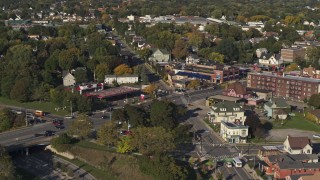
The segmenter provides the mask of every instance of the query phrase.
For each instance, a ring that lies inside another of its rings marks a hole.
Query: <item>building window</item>
[[[310,154],[310,150],[308,148],[307,153],[308,154]]]

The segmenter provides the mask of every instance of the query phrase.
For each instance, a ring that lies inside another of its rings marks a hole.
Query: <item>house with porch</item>
[[[244,125],[244,120],[245,122],[246,116],[244,115],[244,111],[243,109],[238,103],[226,101],[222,101],[217,103],[213,105],[210,112],[208,113],[210,121],[213,123],[219,123],[220,125],[220,134],[221,136],[226,142],[231,143],[246,143],[248,134],[248,129],[249,127]]]

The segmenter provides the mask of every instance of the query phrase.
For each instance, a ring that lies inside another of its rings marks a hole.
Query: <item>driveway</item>
[[[285,140],[287,135],[296,136],[306,136],[313,140],[313,134],[316,134],[316,132],[310,131],[301,130],[293,129],[273,129],[269,131],[269,135],[267,137],[268,141],[283,141]]]

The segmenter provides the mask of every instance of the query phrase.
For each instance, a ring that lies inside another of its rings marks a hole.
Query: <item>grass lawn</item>
[[[115,149],[109,148],[106,146],[100,145],[92,142],[86,141],[80,141],[74,145],[79,146],[81,147],[93,149],[97,150],[108,151],[115,152]]]
[[[114,179],[116,178],[105,171],[103,171],[95,167],[88,164],[77,159],[70,160],[70,159],[60,156],[59,157],[74,164],[83,169],[89,173],[91,173],[95,178],[99,180],[110,179]]]
[[[21,107],[30,109],[41,110],[45,112],[49,112],[50,113],[64,116],[64,115],[68,114],[68,112],[64,110],[55,111],[55,108],[58,106],[53,103],[49,102],[31,102],[23,103],[12,100],[4,97],[0,97],[0,104],[3,104],[8,105]]]
[[[296,116],[292,117],[288,120],[284,120],[283,123],[285,124],[281,125],[281,121],[279,122],[273,122],[273,128],[276,129],[296,129],[310,131],[320,132],[320,126],[304,118],[302,114],[297,113]]]

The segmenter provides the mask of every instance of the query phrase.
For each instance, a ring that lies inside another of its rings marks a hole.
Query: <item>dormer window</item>
[[[220,108],[220,111],[226,111],[226,108]]]

